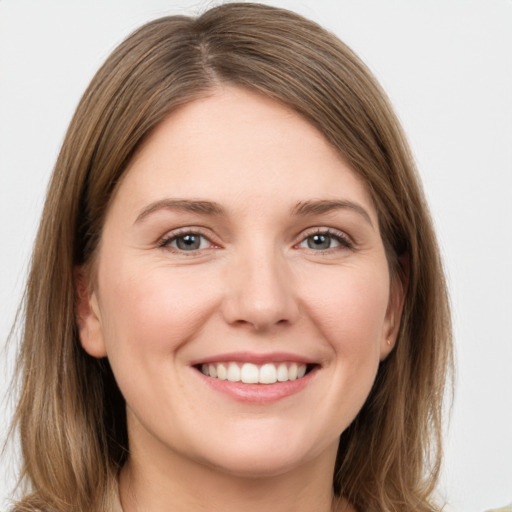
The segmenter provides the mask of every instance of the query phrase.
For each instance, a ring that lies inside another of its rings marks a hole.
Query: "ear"
[[[383,338],[381,342],[380,360],[383,361],[391,352],[395,346],[400,326],[405,297],[407,291],[409,271],[409,262],[408,255],[403,255],[399,257],[399,267],[391,277],[389,301],[384,324],[383,334]]]
[[[90,273],[82,266],[75,269],[75,283],[76,303],[75,312],[80,341],[83,348],[90,355],[97,358],[102,358],[107,355],[102,326],[100,312],[97,296],[90,282]]]

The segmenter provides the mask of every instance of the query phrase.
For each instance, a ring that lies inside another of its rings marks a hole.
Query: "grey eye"
[[[188,234],[179,235],[172,238],[165,245],[172,247],[181,251],[193,251],[203,249],[209,246],[209,241],[203,236],[199,234],[195,233],[186,233]]]
[[[302,248],[303,247],[307,246],[307,248],[315,250],[326,250],[340,245],[340,242],[334,237],[326,233],[318,233],[307,237],[301,244]]]
[[[181,250],[195,250],[199,249],[201,242],[200,235],[188,234],[190,235],[186,235],[176,238],[176,246]]]

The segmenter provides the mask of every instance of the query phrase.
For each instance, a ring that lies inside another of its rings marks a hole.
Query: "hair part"
[[[369,71],[347,46],[316,24],[286,10],[256,4],[234,3],[216,7],[195,18],[172,16],[154,20],[136,31],[113,52],[93,79],[76,109],[53,173],[35,245],[25,298],[25,323],[18,370],[22,386],[15,421],[20,433],[23,457],[22,475],[33,491],[15,507],[16,511],[45,511],[110,510],[118,473],[128,456],[125,405],[107,360],[92,359],[81,347],[76,326],[76,269],[92,270],[106,212],[127,165],[146,138],[161,121],[180,106],[209,94],[217,86],[227,84],[249,89],[287,105],[317,127],[367,185],[378,212],[380,228],[393,276],[407,289],[397,344],[390,356],[381,363],[373,389],[356,419],[341,436],[333,483],[334,491],[362,511],[434,511],[430,498],[440,472],[443,392],[452,356],[449,305],[440,257],[428,209],[408,146],[387,98]]]

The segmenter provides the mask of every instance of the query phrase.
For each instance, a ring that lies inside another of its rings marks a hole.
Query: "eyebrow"
[[[374,227],[370,216],[366,210],[359,204],[346,200],[313,200],[309,201],[304,201],[298,202],[292,210],[293,214],[301,216],[323,214],[342,209],[348,209],[353,211],[362,216],[365,220],[372,228]]]
[[[226,214],[225,209],[219,204],[213,201],[181,199],[174,199],[166,198],[152,203],[145,207],[137,217],[135,223],[141,222],[148,216],[157,211],[166,209],[182,211],[206,215],[221,216]],[[292,215],[304,216],[311,215],[318,215],[342,209],[349,209],[357,213],[363,217],[369,225],[373,227],[371,218],[367,211],[360,205],[351,201],[343,200],[311,200],[307,201],[299,201],[292,209]]]
[[[206,215],[212,215],[217,216],[224,215],[225,211],[223,207],[217,203],[209,201],[201,200],[175,199],[163,199],[154,202],[145,207],[137,217],[134,223],[139,223],[154,212],[167,209],[196,213]]]

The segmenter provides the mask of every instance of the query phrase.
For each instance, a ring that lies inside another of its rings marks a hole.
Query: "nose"
[[[255,331],[263,331],[271,329],[278,325],[282,326],[294,323],[299,316],[299,306],[297,298],[294,292],[293,277],[283,258],[270,249],[266,251],[255,251],[250,254],[240,255],[232,261],[228,271],[227,284],[223,301],[222,310],[225,321],[232,325],[245,326]]]

